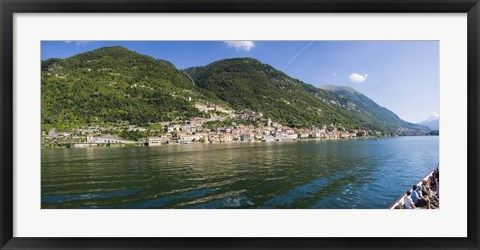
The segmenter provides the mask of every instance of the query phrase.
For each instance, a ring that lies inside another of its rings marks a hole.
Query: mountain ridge
[[[54,127],[58,129],[69,128],[98,123],[126,123],[139,125],[167,121],[179,121],[197,117],[210,117],[211,113],[201,111],[198,106],[210,104],[228,110],[233,109],[240,112],[245,109],[250,109],[264,113],[266,118],[271,118],[287,126],[308,128],[313,127],[338,126],[342,129],[370,129],[392,134],[400,127],[422,130],[424,126],[407,123],[387,109],[382,107],[356,90],[337,87],[318,88],[291,77],[269,65],[252,58],[233,58],[216,61],[207,65],[180,70],[170,62],[137,53],[120,46],[113,46],[94,50],[63,59],[54,58],[42,61],[42,127],[46,129]]]
[[[398,128],[407,128],[424,130],[428,130],[425,126],[419,125],[402,120],[398,115],[386,108],[380,105],[352,87],[346,86],[323,85],[318,88],[326,89],[338,95],[339,99],[345,97],[355,105],[369,115],[380,121],[387,121],[393,124]]]
[[[184,119],[205,115],[195,107],[195,102],[207,103],[214,102],[228,106],[215,96],[192,84],[184,74],[170,63],[164,60],[160,60],[134,52],[119,46],[101,48],[63,59],[54,58],[43,61],[41,65],[42,101],[42,123],[48,127],[55,127],[60,130],[64,127],[75,127],[80,124],[105,123],[121,123],[125,121],[134,124],[145,124],[171,120]]]
[[[313,121],[309,124],[301,124],[301,126],[310,125],[320,125],[317,123],[340,123],[349,128],[367,127],[373,129],[387,131],[392,134],[398,129],[404,127],[410,129],[427,130],[426,127],[404,121],[391,111],[379,105],[358,91],[350,87],[331,85],[322,86],[318,88],[293,78],[269,65],[252,58],[235,58],[216,61],[205,66],[188,68],[183,70],[193,78],[198,85],[213,92],[223,100],[231,103],[233,97],[236,108],[249,108],[258,109],[279,119],[280,110],[275,110],[276,107],[286,113],[285,106],[266,107],[272,100],[267,98],[268,102],[258,97],[259,92],[248,94],[254,96],[253,100],[247,96],[243,96],[237,101],[240,90],[238,85],[249,85],[253,89],[260,80],[258,75],[266,75],[270,77],[270,81],[263,79],[264,86],[269,86],[270,95],[274,95],[277,100],[285,99],[290,104],[299,99],[310,100],[306,105],[293,111],[306,116],[304,111],[316,108],[322,111],[324,117],[329,115],[330,119],[315,118],[317,122]],[[289,99],[287,94],[298,91],[302,88],[304,93]],[[280,93],[275,93],[275,88],[284,91]],[[352,120],[357,126],[347,123]],[[321,101],[313,102],[312,97]],[[315,117],[315,113],[310,113],[310,117]],[[289,120],[280,119],[289,124]],[[225,90],[225,83],[230,84]],[[229,76],[220,73],[228,72]],[[244,74],[239,76],[238,71]],[[255,102],[255,105],[248,105]],[[249,101],[244,102],[245,98]],[[309,96],[304,95],[307,92]],[[290,123],[289,125],[298,125]]]

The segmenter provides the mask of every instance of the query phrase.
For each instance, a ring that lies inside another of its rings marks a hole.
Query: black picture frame
[[[181,249],[336,249],[379,249],[396,248],[479,249],[479,200],[480,192],[478,183],[480,179],[479,172],[478,124],[479,120],[479,73],[480,69],[479,58],[480,37],[479,32],[480,16],[480,5],[478,0],[317,0],[162,0],[101,0],[97,1],[93,0],[0,0],[1,14],[1,43],[0,126],[0,228],[0,249],[7,249]],[[468,13],[468,161],[468,201],[468,222],[467,226],[468,236],[464,238],[282,238],[23,238],[13,237],[13,143],[13,132],[15,128],[13,122],[13,17],[14,13],[90,13],[88,12],[105,13],[243,13],[408,13]]]

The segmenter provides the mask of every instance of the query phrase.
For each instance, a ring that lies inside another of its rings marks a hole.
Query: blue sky
[[[194,41],[60,41],[43,41],[41,45],[41,60],[52,58],[64,58],[105,46],[119,45],[146,55],[170,61],[178,68],[182,69],[194,66],[202,66],[220,59],[239,57],[251,57],[269,64],[293,77],[315,86],[319,86],[328,84],[332,85],[351,86],[366,95],[379,104],[391,110],[404,120],[417,123],[424,120],[431,115],[439,113],[439,41]]]

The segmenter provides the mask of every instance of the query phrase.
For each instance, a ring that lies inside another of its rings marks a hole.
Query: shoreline
[[[49,146],[45,144],[41,144],[41,149],[71,149],[94,148],[112,148],[135,147],[148,147],[157,148],[173,146],[198,145],[212,145],[237,144],[266,143],[291,143],[298,142],[321,141],[343,141],[366,140],[375,140],[391,138],[404,137],[426,137],[439,136],[437,135],[419,135],[415,136],[394,136],[372,137],[339,138],[309,138],[290,140],[268,141],[257,140],[249,141],[234,141],[220,142],[208,143],[204,142],[178,143],[166,143],[166,144],[150,146],[145,144],[144,142],[128,143],[110,143],[108,147],[107,144],[103,145],[99,143],[85,144],[87,143],[70,143],[70,147],[66,146],[67,143],[63,144],[49,144],[54,146]]]

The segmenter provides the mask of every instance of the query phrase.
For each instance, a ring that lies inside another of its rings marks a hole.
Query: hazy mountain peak
[[[428,118],[423,121],[417,124],[420,124],[428,127],[433,130],[439,130],[439,115],[437,112],[433,112]]]
[[[431,115],[425,120],[424,121],[424,122],[433,121],[439,120],[439,116],[437,115]]]

